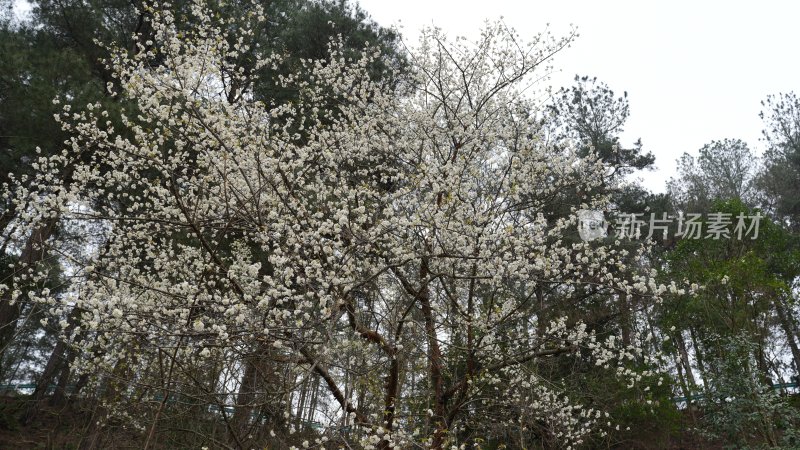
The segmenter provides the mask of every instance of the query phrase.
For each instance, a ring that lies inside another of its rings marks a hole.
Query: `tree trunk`
[[[678,356],[679,355],[673,354],[674,360],[676,367],[678,377],[679,385],[686,400],[687,408],[691,402],[691,397],[692,393],[688,386],[686,378],[684,375],[683,365]]]
[[[80,444],[80,450],[95,450],[101,448],[103,427],[98,422],[108,413],[103,405],[106,402],[111,403],[116,400],[123,388],[121,380],[130,367],[126,360],[120,359],[115,365],[108,377],[99,399],[96,401],[94,409],[88,420],[88,426]]]
[[[789,313],[784,306],[781,297],[775,299],[775,306],[780,325],[786,336],[793,358],[794,368],[796,376],[800,376],[800,348],[796,339],[797,335],[796,331],[789,317]]]
[[[62,367],[53,395],[50,400],[50,406],[57,406],[65,403],[68,383],[71,375],[71,365],[75,358],[75,351],[72,349],[67,349],[67,358]]]
[[[63,340],[59,339],[44,369],[37,382],[29,404],[20,420],[22,424],[27,424],[33,421],[38,413],[40,404],[47,394],[53,379],[63,364],[67,345]]]
[[[681,332],[678,332],[676,340],[676,345],[680,355],[686,375],[690,391],[696,389],[697,385],[691,366],[690,360],[687,349],[685,341]]]
[[[50,218],[34,229],[28,238],[21,252],[19,263],[16,269],[18,273],[23,269],[32,268],[44,259],[46,255],[45,243],[54,233],[58,219]],[[11,296],[13,291],[18,289],[23,290],[23,286],[16,285],[12,277],[10,288],[0,301],[0,361],[15,335],[18,321],[23,309],[23,298],[19,298],[12,304]],[[5,372],[5,368],[1,368],[0,373]]]
[[[621,315],[620,320],[622,344],[626,347],[631,345],[632,327],[632,320],[628,296],[628,295],[624,293],[620,295],[620,311]]]
[[[59,338],[51,354],[45,367],[36,383],[36,387],[31,397],[31,403],[21,419],[22,423],[29,423],[37,416],[40,404],[46,395],[56,376],[59,376],[58,384],[54,393],[53,403],[57,403],[63,399],[65,395],[66,380],[69,378],[69,367],[74,357],[74,352],[70,351],[69,346],[63,339]],[[67,336],[73,332],[80,313],[80,309],[74,307],[67,318],[68,326],[65,332]]]
[[[261,376],[260,372],[259,355],[253,355],[244,360],[245,370],[236,399],[236,403],[229,433],[236,434],[228,437],[231,444],[239,445],[238,443],[243,441],[242,437],[247,436],[253,410],[256,399],[256,394]]]
[[[442,449],[445,441],[447,430],[446,416],[442,369],[442,355],[435,328],[435,323],[430,298],[429,288],[427,279],[429,275],[428,263],[426,259],[422,259],[419,278],[421,283],[420,292],[418,296],[425,323],[425,330],[428,347],[427,351],[429,370],[432,391],[432,412],[431,423],[434,433],[431,445],[431,449]]]
[[[706,370],[701,349],[699,348],[694,330],[689,326],[689,331],[693,346],[695,350],[695,356],[697,363],[699,372],[704,384],[704,389],[708,389],[709,387]]]

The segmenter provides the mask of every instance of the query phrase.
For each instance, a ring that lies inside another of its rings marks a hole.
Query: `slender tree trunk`
[[[242,442],[241,437],[248,435],[247,431],[250,426],[250,421],[256,397],[257,389],[259,385],[260,374],[258,356],[254,355],[244,360],[245,370],[236,399],[236,403],[232,420],[231,432],[237,434],[237,436],[230,436],[230,443]]]
[[[537,330],[537,338],[540,339],[544,336],[546,328],[545,309],[546,305],[545,303],[545,299],[541,284],[537,283],[535,290],[535,295],[538,303],[537,320],[536,328]]]
[[[16,355],[13,360],[17,361],[16,365],[13,370],[9,376],[4,375],[3,380],[8,382],[9,384],[16,379],[16,375],[22,362],[21,357],[17,358]],[[30,342],[27,342],[21,352],[17,352],[20,355],[28,354],[27,353],[31,346]]]
[[[309,403],[308,413],[306,419],[309,423],[313,425],[315,417],[315,412],[317,407],[318,397],[320,385],[320,380],[318,376],[314,376],[314,380],[313,385],[311,401]]]
[[[693,347],[695,351],[695,356],[697,363],[699,372],[704,385],[704,389],[708,389],[709,387],[707,376],[707,374],[701,349],[699,347],[694,330],[689,326],[689,332]]]
[[[89,379],[89,375],[84,373],[80,375],[70,396],[70,401],[77,401],[78,396],[82,390],[88,383]]]
[[[101,448],[101,437],[103,429],[98,422],[107,414],[106,410],[102,405],[106,402],[111,403],[115,401],[121,392],[123,383],[121,380],[130,367],[128,363],[125,359],[117,361],[117,362],[106,380],[104,388],[100,397],[95,403],[95,408],[88,421],[88,426],[79,447],[82,450],[95,450]]]
[[[675,363],[678,376],[679,385],[686,400],[687,408],[691,401],[691,392],[688,386],[684,372],[683,365],[679,358],[677,354],[673,354],[674,362]]]
[[[20,420],[24,425],[34,420],[38,413],[42,401],[46,396],[53,379],[58,372],[58,370],[62,367],[67,346],[65,342],[59,339],[44,369],[37,382],[28,407]]]
[[[42,401],[45,397],[57,375],[61,374],[58,381],[59,386],[61,384],[61,378],[69,378],[69,367],[74,357],[74,353],[70,351],[69,346],[63,339],[59,338],[52,352],[44,369],[38,379],[29,406],[21,419],[22,423],[28,423],[35,419]],[[74,329],[80,313],[80,309],[74,307],[67,318],[68,326],[65,332],[68,336]],[[53,402],[58,402],[64,398],[63,386],[60,392],[58,386],[56,386]]]
[[[797,335],[796,331],[789,317],[789,313],[784,306],[781,298],[779,297],[775,299],[775,305],[778,318],[785,335],[792,354],[795,373],[796,376],[800,376],[800,348],[796,339]]]
[[[66,399],[68,383],[71,375],[72,370],[71,365],[75,358],[75,351],[72,349],[67,349],[67,358],[61,369],[53,396],[51,397],[50,402],[51,406],[56,406],[64,404]]]
[[[34,229],[23,247],[20,257],[20,263],[16,269],[20,270],[34,267],[45,258],[47,253],[45,243],[54,234],[58,218],[49,218]],[[22,312],[24,303],[20,297],[12,304],[11,293],[18,289],[23,290],[24,286],[15,285],[13,278],[7,293],[0,300],[0,362],[6,350],[15,336],[18,320]]]
[[[430,300],[430,293],[428,283],[429,272],[427,259],[422,259],[419,278],[421,283],[420,292],[418,296],[425,323],[425,330],[428,349],[427,350],[428,362],[432,393],[432,410],[431,425],[434,431],[431,449],[442,449],[445,441],[448,426],[446,422],[446,406],[445,402],[442,370],[443,364],[441,351],[436,332],[432,306]]]
[[[5,255],[5,251],[10,240],[13,228],[9,231],[9,226],[16,216],[17,214],[17,209],[15,204],[10,202],[6,202],[6,208],[0,214],[0,236],[4,235],[6,236],[0,243],[0,256]]]
[[[628,295],[624,293],[620,295],[620,311],[621,315],[620,319],[621,331],[622,344],[627,347],[631,344],[632,328],[632,319]]]
[[[685,340],[681,332],[678,332],[676,339],[676,345],[680,355],[683,367],[684,367],[690,391],[696,389],[697,384],[691,367],[691,364],[687,349]]]
[[[353,389],[350,382],[350,370],[345,370],[344,389],[344,394],[346,399],[350,399],[353,394]],[[363,414],[363,397],[360,392],[357,396],[356,405],[359,414]],[[344,430],[349,426],[349,414],[342,414],[342,421],[341,425]],[[348,434],[344,431],[343,431],[343,434]]]
[[[305,377],[301,385],[300,397],[298,402],[297,411],[295,415],[295,426],[299,428],[302,424],[303,419],[305,410],[305,405],[307,396],[309,377]]]

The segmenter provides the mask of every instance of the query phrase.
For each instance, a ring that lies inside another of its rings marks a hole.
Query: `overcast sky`
[[[628,91],[632,114],[623,137],[626,145],[641,137],[646,149],[655,153],[658,170],[643,176],[644,186],[656,191],[664,191],[664,182],[675,172],[675,160],[684,152],[695,154],[703,144],[715,139],[736,138],[744,140],[760,154],[763,148],[759,141],[762,125],[758,115],[761,100],[771,93],[794,91],[800,93],[800,2],[790,1],[600,1],[549,1],[359,0],[362,7],[381,25],[401,25],[405,40],[415,44],[421,26],[434,24],[452,35],[475,36],[485,19],[501,18],[524,36],[544,30],[548,23],[556,35],[568,33],[571,24],[577,26],[580,37],[554,60],[555,67],[562,71],[551,79],[556,87],[570,83],[575,74],[596,76],[617,92]]]

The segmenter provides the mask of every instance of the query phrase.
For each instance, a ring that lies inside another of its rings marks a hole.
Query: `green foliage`
[[[61,109],[51,101],[57,96],[68,98],[79,104],[98,97],[101,90],[100,84],[93,78],[89,67],[75,50],[61,46],[51,35],[37,28],[20,27],[0,29],[0,117],[0,183],[7,182],[10,173],[25,173],[30,169],[30,165],[36,157],[35,149],[39,146],[46,155],[60,150],[66,136],[52,117]]]
[[[800,100],[794,92],[767,97],[762,103],[764,110],[759,114],[766,126],[763,132],[768,146],[764,156],[764,167],[758,177],[757,183],[764,193],[762,200],[767,208],[796,232],[800,231]]]
[[[754,181],[757,159],[746,143],[738,139],[726,139],[711,142],[701,147],[697,159],[685,152],[678,161],[678,179],[670,178],[667,188],[677,209],[693,212],[712,208],[715,201],[738,199],[752,205],[754,198]]]
[[[757,239],[744,238],[740,240],[733,231],[738,214],[749,216],[756,214],[737,199],[726,202],[717,202],[714,212],[730,214],[733,223],[729,226],[730,239],[682,239],[666,257],[667,271],[663,277],[672,280],[687,280],[702,287],[695,295],[674,296],[664,310],[664,324],[667,328],[674,326],[684,329],[688,326],[726,335],[736,331],[755,330],[754,318],[770,310],[773,301],[789,292],[791,280],[800,272],[800,249],[797,237],[791,235],[767,218],[760,219],[759,235]]]
[[[725,448],[775,448],[794,449],[800,445],[800,436],[797,432],[800,421],[800,412],[789,403],[789,398],[780,394],[770,386],[765,386],[754,367],[758,364],[753,355],[758,353],[754,337],[745,332],[731,336],[719,337],[715,343],[720,352],[716,354],[710,354],[709,362],[716,370],[712,385],[707,389],[708,393],[700,403],[704,411],[702,431],[708,436],[725,443]]]
[[[549,108],[557,123],[561,123],[563,136],[577,139],[583,146],[584,155],[593,150],[607,165],[614,169],[612,176],[629,174],[633,171],[648,168],[654,163],[655,159],[651,152],[643,153],[641,141],[637,140],[631,148],[622,147],[619,137],[630,114],[630,109],[626,91],[619,97],[604,83],[587,76],[576,76],[574,85],[569,88],[563,88],[556,93],[555,101]]]
[[[660,309],[659,319],[662,329],[678,329],[672,335],[681,339],[680,332],[687,332],[692,336],[693,347],[703,382],[704,396],[699,405],[705,413],[700,428],[706,436],[735,446],[784,445],[789,448],[796,444],[792,432],[798,424],[798,411],[769,387],[770,370],[765,348],[768,340],[764,321],[770,321],[777,303],[790,296],[791,283],[800,272],[800,250],[797,237],[767,218],[761,218],[758,238],[743,237],[740,241],[733,230],[738,215],[752,216],[758,213],[737,200],[716,202],[712,211],[729,214],[733,222],[729,228],[731,239],[683,239],[666,255],[664,279],[683,280],[698,285],[699,289],[693,294],[671,296]],[[672,340],[664,344],[666,353],[678,351]]]

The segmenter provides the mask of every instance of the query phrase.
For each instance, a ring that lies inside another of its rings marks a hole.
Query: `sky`
[[[666,180],[675,174],[675,160],[685,152],[695,155],[706,142],[727,138],[743,139],[758,154],[762,153],[760,103],[769,94],[793,91],[800,94],[800,25],[800,2],[786,1],[609,1],[530,0],[524,1],[498,0],[483,1],[425,0],[359,0],[360,4],[380,25],[399,25],[405,41],[415,45],[422,26],[436,25],[452,36],[475,37],[485,20],[500,19],[516,29],[522,37],[532,36],[548,27],[556,35],[566,35],[574,24],[580,35],[571,47],[558,54],[553,62],[557,71],[549,81],[556,87],[569,85],[576,74],[595,76],[617,93],[628,92],[631,114],[623,135],[623,144],[630,144],[641,137],[645,149],[656,155],[656,171],[641,174],[642,185],[656,192],[663,192]]]

